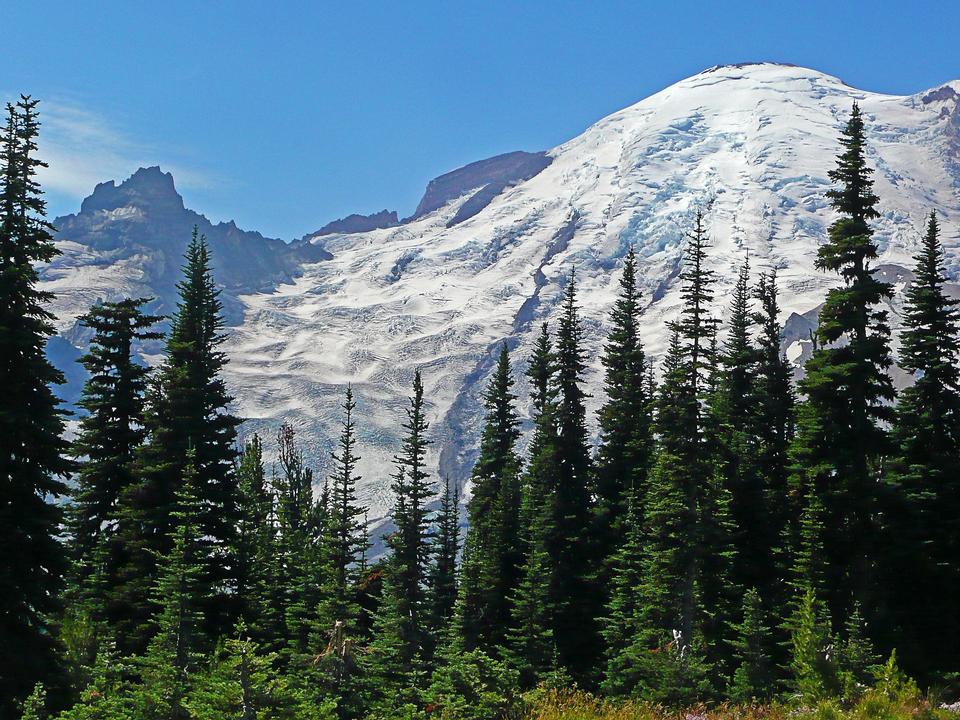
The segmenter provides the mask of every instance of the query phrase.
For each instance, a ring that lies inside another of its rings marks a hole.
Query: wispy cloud
[[[43,99],[39,106],[41,125],[38,156],[50,166],[40,171],[39,178],[45,189],[71,198],[80,199],[90,194],[97,183],[112,179],[120,181],[132,174],[138,167],[159,164],[164,170],[172,172],[179,187],[201,189],[210,187],[214,180],[206,174],[170,158],[175,155],[172,151],[133,139],[130,134],[99,113],[92,111],[76,101],[59,99]]]

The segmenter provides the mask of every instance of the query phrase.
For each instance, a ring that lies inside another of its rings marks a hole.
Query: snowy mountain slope
[[[320,242],[333,258],[301,265],[296,275],[274,287],[237,294],[243,320],[231,331],[229,381],[247,430],[270,435],[283,419],[298,426],[310,457],[321,467],[336,436],[343,386],[351,381],[358,399],[364,493],[374,516],[388,508],[390,464],[414,370],[422,367],[434,441],[430,461],[436,473],[464,479],[473,460],[481,413],[478,400],[500,341],[515,347],[514,368],[524,369],[533,334],[542,320],[554,321],[563,284],[576,267],[591,365],[588,380],[594,410],[601,398],[599,357],[607,315],[617,291],[618,263],[631,243],[637,247],[645,299],[643,327],[647,349],[658,358],[666,345],[665,323],[680,311],[678,276],[683,237],[696,205],[706,207],[711,239],[710,266],[717,271],[716,314],[723,317],[738,266],[749,256],[753,272],[778,267],[784,319],[796,313],[787,355],[802,360],[804,324],[837,279],[814,270],[815,251],[833,217],[824,197],[837,149],[837,136],[854,100],[864,109],[883,216],[876,224],[884,273],[905,287],[926,214],[933,208],[940,214],[952,273],[960,269],[960,81],[912,96],[894,97],[857,90],[830,76],[805,68],[763,64],[711,68],[598,122],[582,134],[547,153],[552,162],[529,179],[507,186],[475,215],[455,224],[451,222],[476,191],[468,191],[406,224],[357,234],[324,236]],[[126,282],[126,269],[117,266],[113,282]],[[76,267],[75,283],[85,283],[84,267]],[[899,299],[893,302],[893,326],[898,326]],[[524,399],[527,388],[521,377],[516,391]]]

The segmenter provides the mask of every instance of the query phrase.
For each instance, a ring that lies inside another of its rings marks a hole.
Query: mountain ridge
[[[832,76],[797,66],[767,64],[710,67],[602,119],[576,137],[543,153],[551,162],[528,178],[505,183],[474,212],[467,206],[476,192],[454,192],[438,206],[402,224],[355,233],[332,233],[303,244],[321,246],[331,257],[304,261],[277,282],[237,290],[239,320],[230,330],[227,378],[247,433],[257,431],[269,439],[282,419],[297,427],[320,478],[337,429],[341,388],[351,381],[358,403],[364,498],[374,516],[389,507],[388,474],[413,371],[423,369],[434,443],[429,458],[433,476],[465,480],[473,459],[481,413],[480,396],[500,342],[513,346],[519,396],[526,398],[525,365],[532,329],[555,318],[561,292],[571,267],[577,267],[589,365],[585,378],[593,412],[600,401],[600,358],[607,316],[616,293],[619,263],[630,244],[637,248],[645,304],[641,325],[649,354],[660,358],[666,343],[665,325],[680,312],[678,280],[684,232],[696,207],[707,208],[711,243],[709,265],[718,273],[714,313],[721,318],[739,265],[748,256],[754,271],[778,269],[785,321],[812,313],[838,279],[815,270],[816,249],[833,215],[824,196],[837,151],[839,130],[854,101],[864,110],[882,215],[875,224],[881,264],[898,278],[911,266],[925,215],[933,208],[942,217],[949,274],[956,280],[960,257],[956,234],[960,224],[960,101],[954,81],[910,95],[884,95],[855,89]],[[800,325],[785,350],[800,361],[804,351]],[[896,327],[905,282],[890,307]],[[75,263],[75,286],[82,285],[85,263]]]

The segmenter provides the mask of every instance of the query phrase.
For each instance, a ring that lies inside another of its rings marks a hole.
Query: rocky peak
[[[162,212],[182,212],[184,208],[183,200],[176,190],[172,174],[161,170],[157,165],[146,168],[140,168],[129,178],[118,185],[112,180],[97,185],[91,195],[84,200],[81,206],[81,212],[111,211],[120,208],[131,207]]]

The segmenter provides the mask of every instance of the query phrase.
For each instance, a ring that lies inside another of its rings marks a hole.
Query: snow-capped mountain
[[[321,469],[337,435],[343,387],[352,382],[358,403],[364,493],[374,517],[389,507],[388,477],[414,369],[423,369],[433,441],[430,460],[435,474],[464,479],[474,458],[481,413],[479,398],[501,342],[509,342],[519,377],[539,322],[555,318],[562,287],[575,267],[591,363],[588,379],[594,410],[601,398],[599,355],[617,286],[620,260],[630,245],[636,245],[646,306],[642,324],[647,351],[659,358],[667,342],[665,325],[680,309],[678,277],[684,235],[696,205],[705,207],[711,237],[710,265],[717,271],[716,314],[723,317],[738,268],[748,256],[754,273],[777,267],[787,330],[784,349],[798,363],[808,349],[803,345],[826,290],[839,281],[814,269],[816,251],[833,216],[824,195],[838,148],[837,136],[855,100],[864,111],[882,216],[875,224],[883,274],[903,291],[927,213],[939,212],[952,276],[960,269],[960,81],[906,97],[860,91],[816,70],[773,64],[713,67],[597,122],[581,135],[545,153],[522,153],[487,167],[481,162],[434,181],[430,202],[406,221],[365,232],[318,234],[279,250],[251,252],[249,247],[276,247],[264,238],[248,245],[212,244],[218,263],[236,263],[242,282],[222,277],[236,310],[230,336],[228,381],[246,428],[270,436],[283,419],[298,427],[308,455]],[[55,308],[68,339],[75,315],[96,298],[147,292],[155,250],[131,240],[138,203],[122,198],[102,206],[95,204],[60,226],[61,257],[43,271],[47,288],[61,294]],[[899,299],[893,300],[891,320],[898,327]],[[524,399],[527,388],[521,377],[516,391]]]

